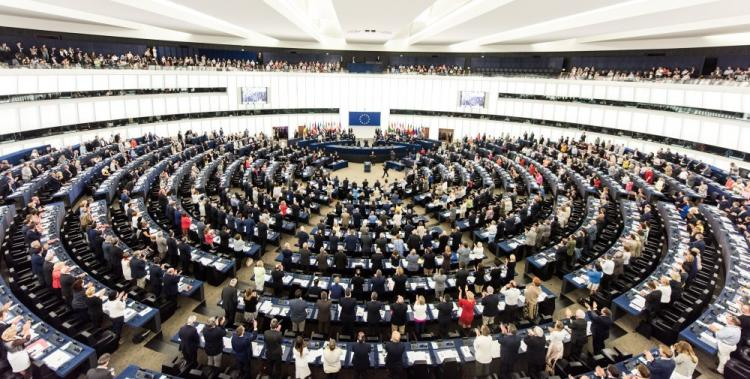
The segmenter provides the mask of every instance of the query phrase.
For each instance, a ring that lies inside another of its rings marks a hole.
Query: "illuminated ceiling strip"
[[[167,0],[112,0],[112,1],[131,7],[159,15],[169,15],[168,17],[181,20],[184,22],[199,26],[219,32],[238,36],[260,44],[272,45],[280,42],[276,39],[268,36],[236,25],[222,19],[217,18],[183,5]]]
[[[570,15],[485,36],[451,45],[451,49],[460,50],[485,45],[510,41],[586,26],[605,23],[635,17],[663,12],[675,9],[685,8],[714,2],[718,0],[664,0],[656,2],[652,0],[632,0],[629,1]]]
[[[705,30],[724,27],[728,27],[746,25],[750,24],[750,16],[746,15],[722,18],[664,26],[640,29],[622,32],[596,35],[577,39],[578,42],[585,43],[636,38],[650,36],[684,32]]]
[[[173,30],[121,19],[101,15],[46,3],[42,3],[32,0],[0,0],[0,6],[29,11],[41,14],[64,17],[66,18],[129,29],[146,31],[168,35],[168,38],[175,39],[188,38],[191,34]]]
[[[508,4],[516,0],[477,0],[460,3],[453,2],[454,6],[443,7],[442,12],[436,11],[438,4],[434,4],[417,17],[412,24],[423,24],[424,26],[418,31],[403,40],[404,46],[415,44],[456,26]]]
[[[344,37],[334,37],[326,35],[321,29],[322,20],[310,14],[304,9],[299,6],[296,2],[285,0],[264,0],[264,2],[278,13],[287,19],[303,31],[325,46],[340,45],[346,44]],[[327,5],[336,12],[332,3]],[[340,23],[337,27],[339,32],[341,31]],[[336,23],[338,23],[338,19],[336,16]]]

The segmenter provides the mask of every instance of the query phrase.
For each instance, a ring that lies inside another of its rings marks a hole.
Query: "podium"
[[[364,164],[364,172],[367,173],[371,172],[372,166],[371,162],[369,161],[365,161]]]

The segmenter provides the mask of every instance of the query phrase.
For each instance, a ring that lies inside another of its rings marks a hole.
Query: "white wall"
[[[695,142],[712,144],[750,153],[750,121],[736,121],[677,113],[580,104],[524,100],[497,99],[498,92],[582,97],[679,105],[750,113],[750,90],[742,87],[515,78],[455,77],[398,75],[277,73],[149,70],[0,70],[0,95],[13,94],[143,88],[148,89],[200,87],[227,87],[226,94],[187,94],[130,96],[95,99],[69,99],[0,105],[0,120],[4,121],[1,134],[80,122],[175,113],[190,113],[220,110],[257,109],[336,108],[340,110],[337,120],[346,128],[349,111],[381,111],[381,126],[387,126],[392,120],[390,109],[429,110],[529,117],[572,122],[673,137]],[[239,87],[268,87],[268,102],[264,104],[239,104]],[[459,106],[460,91],[486,92],[486,106],[482,108]],[[372,137],[375,127],[353,127],[357,137]]]

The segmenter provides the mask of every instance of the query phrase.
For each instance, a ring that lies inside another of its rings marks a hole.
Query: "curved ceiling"
[[[750,8],[744,0],[381,0],[101,0],[0,0],[0,24],[8,27],[157,40],[256,46],[343,50],[453,52],[536,52],[653,49],[745,45],[750,41]]]

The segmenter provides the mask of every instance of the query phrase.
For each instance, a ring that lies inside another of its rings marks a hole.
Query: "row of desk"
[[[642,291],[651,292],[647,287],[649,281],[656,281],[665,276],[669,277],[670,271],[675,270],[679,271],[680,267],[684,261],[682,253],[689,250],[690,237],[688,233],[685,221],[681,218],[674,205],[666,202],[660,201],[655,205],[662,219],[665,223],[667,235],[667,251],[661,261],[660,265],[654,270],[650,276],[633,287],[627,292],[619,296],[613,300],[613,314],[615,318],[619,317],[623,312],[633,315],[637,315],[641,313],[645,305],[645,299],[640,293]]]
[[[686,340],[699,349],[713,355],[717,353],[717,344],[713,333],[708,328],[712,325],[722,326],[726,325],[725,316],[730,313],[738,316],[740,312],[739,301],[750,296],[750,292],[746,289],[750,288],[750,250],[747,242],[742,234],[738,232],[735,226],[723,212],[714,206],[700,204],[699,209],[709,225],[718,244],[724,261],[726,276],[722,290],[699,318],[689,326],[680,332],[680,337]]]
[[[118,237],[110,226],[109,219],[109,215],[106,201],[100,200],[90,204],[90,209],[94,222],[95,227],[101,228],[103,237]],[[181,296],[190,297],[202,302],[205,299],[204,292],[203,282],[199,280],[180,275],[180,281],[178,285],[178,289]],[[117,246],[124,251],[132,255],[133,251],[128,245],[119,238],[117,238]],[[150,272],[150,264],[146,269]],[[150,281],[150,274],[146,276]]]
[[[17,316],[22,318],[21,323],[26,320],[31,321],[32,337],[25,347],[31,359],[36,362],[40,362],[46,365],[60,377],[66,377],[80,367],[93,367],[96,363],[96,355],[94,349],[77,341],[58,331],[42,320],[15,297],[10,288],[2,277],[0,277],[0,304],[12,303],[7,315],[7,321]],[[14,205],[0,206],[0,245],[5,239],[5,232],[12,222],[16,214]]]
[[[42,243],[49,242],[49,252],[55,253],[56,261],[65,262],[67,266],[71,268],[71,275],[76,276],[84,275],[84,282],[93,284],[96,291],[103,289],[107,291],[114,291],[86,273],[79,265],[72,260],[62,243],[60,230],[65,214],[65,207],[61,202],[47,204],[43,209],[42,228]],[[126,325],[135,328],[140,328],[145,327],[157,333],[161,330],[161,322],[158,310],[131,299],[126,300],[126,308],[124,316]]]
[[[640,214],[637,205],[634,201],[622,199],[619,204],[623,221],[623,227],[620,236],[614,244],[607,251],[601,254],[611,256],[622,248],[622,237],[623,237],[635,232],[640,222]],[[575,271],[569,273],[565,275],[561,291],[565,293],[577,288],[583,288],[587,286],[588,282],[586,273],[587,269],[585,266]]]

